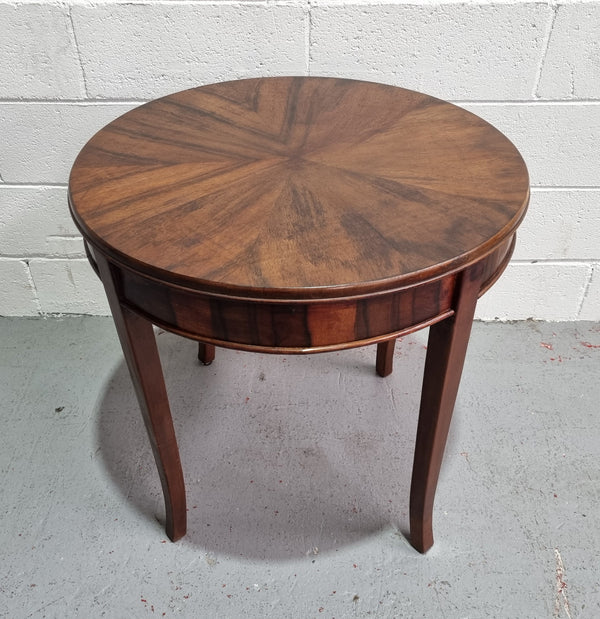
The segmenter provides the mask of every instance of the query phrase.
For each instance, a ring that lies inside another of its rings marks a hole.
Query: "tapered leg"
[[[430,327],[415,449],[410,498],[410,527],[411,543],[419,552],[424,553],[433,545],[432,516],[435,493],[447,437],[459,385],[481,281],[481,270],[476,265],[462,274],[454,315]]]
[[[121,305],[118,295],[114,269],[102,256],[97,256],[97,262],[126,361],[135,389],[156,462],[164,494],[166,517],[166,533],[173,542],[186,534],[186,500],[183,473],[157,346],[152,325],[148,320]]]
[[[386,341],[380,342],[377,346],[376,371],[379,376],[384,377],[392,373],[393,369],[393,358],[396,339]]]
[[[198,358],[200,362],[204,365],[210,365],[214,361],[215,357],[215,346],[207,343],[199,342],[198,345]]]

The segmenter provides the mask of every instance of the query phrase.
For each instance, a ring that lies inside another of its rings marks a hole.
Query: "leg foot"
[[[459,385],[480,285],[480,268],[476,265],[462,274],[455,312],[452,316],[430,327],[414,458],[410,499],[410,521],[411,543],[419,552],[424,553],[434,544],[432,525],[434,498],[449,428]]]
[[[396,339],[390,340],[378,343],[377,348],[376,367],[376,371],[379,376],[384,377],[390,375],[393,370],[393,358]]]
[[[135,389],[155,459],[164,494],[166,518],[166,534],[173,542],[186,534],[186,500],[183,473],[157,346],[152,325],[148,320],[121,305],[115,283],[114,269],[102,256],[97,256],[97,262],[126,361]]]
[[[198,358],[200,362],[204,365],[210,365],[214,361],[215,357],[215,346],[211,344],[200,342],[198,344]]]

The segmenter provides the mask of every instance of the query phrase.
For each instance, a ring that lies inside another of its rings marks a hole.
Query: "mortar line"
[[[514,259],[510,261],[510,265],[521,266],[529,266],[537,264],[559,266],[573,266],[584,265],[593,268],[598,264],[598,258],[571,258],[559,259],[555,258],[539,259],[535,258],[529,259]],[[88,260],[83,250],[81,253],[62,254],[34,253],[29,253],[25,256],[22,254],[0,254],[0,259],[14,261],[21,261],[33,259],[42,259],[50,261],[59,260]],[[75,240],[83,238],[81,235],[51,235],[51,238],[59,238],[71,240]]]
[[[32,182],[4,182],[3,180],[1,187],[9,189],[24,188],[67,188],[67,183],[54,183],[38,182],[40,183]]]
[[[472,106],[483,105],[489,105],[516,106],[529,104],[531,107],[550,106],[592,106],[600,104],[600,99],[581,99],[573,100],[567,99],[553,100],[536,98],[538,99],[487,100],[455,100],[457,99],[447,100],[451,103],[458,105],[468,105]]]
[[[573,191],[580,191],[584,192],[600,190],[600,185],[559,185],[555,186],[543,185],[531,185],[531,192],[548,192]],[[31,182],[27,181],[19,182],[10,182],[4,181],[0,174],[0,182],[3,188],[11,189],[14,188],[67,188],[69,183],[59,182]]]
[[[153,4],[166,7],[179,6],[199,5],[220,7],[218,6],[239,6],[244,0],[150,0]],[[294,6],[294,0],[254,0],[253,5],[264,7],[269,5],[282,6]],[[113,4],[118,6],[131,5],[145,5],[149,4],[149,0],[112,0]],[[30,3],[34,0],[29,0]]]
[[[75,104],[82,105],[111,105],[130,104],[141,105],[150,101],[150,99],[103,99],[85,98],[75,99],[71,98],[55,99],[42,99],[12,98],[7,98],[0,101],[0,105],[12,105],[16,104],[39,105],[71,105]]]
[[[531,192],[549,192],[572,191],[578,191],[587,192],[596,191],[600,190],[600,186],[592,185],[568,186],[548,186],[541,185],[537,186],[531,186]]]
[[[541,259],[533,258],[529,259],[521,258],[510,260],[511,265],[520,267],[523,266],[544,265],[553,266],[584,266],[591,267],[596,262],[597,258],[567,258],[563,259],[557,258],[545,258]]]
[[[30,105],[81,105],[85,106],[118,105],[140,105],[150,102],[152,98],[145,99],[133,98],[49,98],[42,99],[21,98],[5,98],[0,101],[0,106],[5,105],[25,104]],[[540,106],[593,106],[600,105],[600,98],[558,99],[538,99],[448,99],[448,102],[457,105],[468,105],[472,106],[487,105],[517,106],[521,105]]]
[[[87,257],[82,247],[81,253],[63,254],[52,254],[32,252],[25,256],[22,254],[0,254],[0,260],[7,261],[23,261],[38,260],[40,259],[48,261],[83,260],[87,261]],[[71,239],[82,239],[82,237],[68,237]]]

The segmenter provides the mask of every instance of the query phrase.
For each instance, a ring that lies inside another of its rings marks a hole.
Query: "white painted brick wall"
[[[79,61],[68,8],[47,3],[25,4],[13,2],[0,4],[0,30],[2,39],[0,43],[0,88],[2,97],[17,99],[36,99],[64,97],[75,99],[83,98],[85,94],[82,71]]]
[[[84,257],[81,240],[67,213],[66,191],[69,169],[78,151],[97,129],[138,103],[183,88],[216,81],[253,76],[291,74],[336,75],[390,83],[416,89],[450,100],[484,117],[506,133],[521,150],[529,166],[533,190],[530,211],[520,231],[514,259],[501,280],[480,301],[477,316],[490,319],[600,320],[600,0],[544,2],[485,0],[174,0],[60,0],[0,0],[0,285],[0,315],[33,315],[49,313],[109,313],[101,286]]]
[[[0,175],[5,183],[34,184],[66,184],[71,166],[77,154],[92,135],[110,121],[134,107],[132,103],[105,104],[49,102],[36,102],[34,103],[0,103],[0,134],[4,142],[0,151]]]
[[[557,320],[572,319],[578,316],[583,303],[587,285],[591,275],[591,266],[577,262],[557,262],[551,261],[544,263],[531,263],[516,262],[510,265],[505,273],[488,293],[479,300],[477,311],[478,318],[488,320],[513,320],[535,318],[542,316],[546,320]]]
[[[550,188],[544,189],[533,188],[528,214],[519,229],[517,246],[513,258],[517,260],[533,261],[546,260],[594,261],[598,259],[600,236],[600,190],[571,189],[567,190]]]
[[[99,98],[152,98],[201,84],[252,76],[302,74],[306,69],[305,32],[305,17],[302,5],[283,5],[256,3],[199,4],[191,3],[154,3],[75,7],[72,14],[89,96]],[[112,44],[106,47],[107,36]]]
[[[472,3],[344,3],[319,1],[311,12],[311,73],[336,76],[342,71],[346,76],[401,85],[446,99],[528,99],[535,83],[537,69],[545,41],[545,27],[551,14],[550,7],[540,3],[512,3],[508,4]]]
[[[530,173],[532,186],[574,187],[587,186],[598,186],[600,181],[600,102],[538,103],[485,104],[471,103],[462,105],[491,123],[502,131],[518,147],[527,163]]]
[[[597,3],[578,3],[560,4],[556,6],[547,53],[543,64],[537,92],[538,96],[550,99],[598,99],[600,95],[600,14]]]
[[[84,252],[79,233],[65,206],[67,202],[67,187],[45,186],[12,186],[0,185],[0,245],[3,255],[12,257],[27,256],[61,257],[65,256],[84,257]]]
[[[0,316],[21,315],[29,316],[38,314],[41,310],[34,285],[33,284],[28,264],[23,260],[3,258],[0,261],[0,280],[2,287],[2,292],[0,295]]]
[[[106,314],[110,314],[103,288],[99,280],[90,267],[86,259],[58,259],[52,260],[41,258],[35,258],[28,262],[39,300],[40,306],[48,313]]]

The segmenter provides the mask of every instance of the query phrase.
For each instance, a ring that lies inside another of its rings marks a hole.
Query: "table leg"
[[[204,365],[210,365],[214,361],[215,357],[215,346],[207,343],[199,342],[198,345],[198,358],[200,362]]]
[[[393,370],[393,358],[396,339],[390,340],[378,343],[377,348],[376,367],[376,371],[379,376],[384,377],[390,375]]]
[[[419,552],[424,553],[433,545],[432,521],[434,498],[447,437],[461,376],[477,300],[481,285],[481,269],[476,265],[462,274],[454,315],[430,327],[416,440],[410,496],[410,529],[411,543]]]
[[[149,321],[121,304],[118,294],[114,268],[102,257],[96,256],[98,267],[108,298],[110,307],[130,374],[133,382],[156,463],[164,494],[166,517],[166,534],[172,541],[176,541],[186,534],[186,505],[185,488],[182,468],[158,351],[152,325]]]

